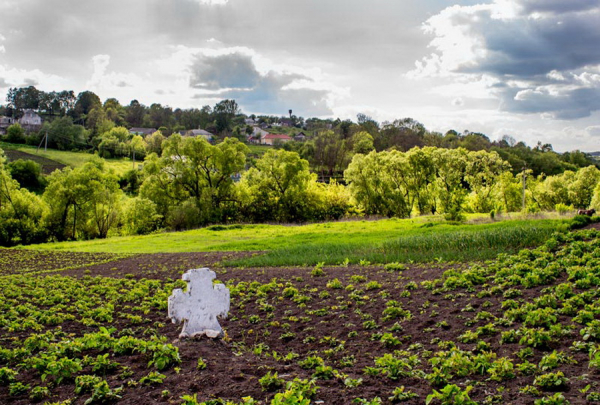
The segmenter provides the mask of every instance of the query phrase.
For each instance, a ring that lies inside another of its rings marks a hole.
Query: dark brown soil
[[[138,380],[148,374],[147,360],[140,355],[114,357],[120,364],[131,368],[133,376],[126,380],[116,375],[105,376],[112,388],[126,384],[121,404],[180,404],[182,395],[197,394],[199,401],[221,398],[239,402],[242,397],[251,396],[265,405],[276,394],[263,391],[258,380],[270,371],[275,371],[288,382],[296,378],[310,379],[313,372],[299,366],[298,361],[312,355],[323,357],[326,364],[354,379],[363,379],[362,384],[353,388],[345,386],[342,378],[318,379],[319,390],[315,399],[323,404],[350,405],[354,398],[381,398],[386,405],[394,387],[404,386],[419,396],[405,403],[422,405],[433,387],[424,379],[402,378],[395,381],[382,377],[372,377],[364,373],[364,368],[374,366],[374,359],[395,350],[409,350],[414,353],[439,351],[438,341],[454,341],[464,350],[472,350],[475,345],[458,343],[458,337],[467,330],[484,325],[490,321],[472,322],[478,312],[484,310],[501,318],[500,296],[477,296],[477,292],[463,290],[444,296],[420,287],[408,296],[400,295],[408,283],[436,279],[450,267],[412,265],[401,273],[384,270],[382,266],[325,267],[323,277],[312,277],[310,268],[263,268],[243,269],[214,266],[224,258],[240,257],[251,253],[205,253],[139,255],[123,258],[113,256],[111,261],[63,271],[64,275],[78,277],[86,275],[136,278],[177,279],[187,268],[212,267],[222,282],[268,283],[275,279],[279,285],[275,290],[266,292],[263,300],[244,300],[242,296],[233,297],[229,319],[220,321],[227,334],[225,339],[179,340],[181,326],[168,322],[165,311],[151,311],[147,316],[167,339],[179,348],[182,362],[179,368],[162,371],[168,378],[157,386],[127,385],[128,380]],[[533,382],[534,377],[519,375],[515,378],[500,382],[489,381],[485,375],[452,380],[460,386],[474,385],[469,397],[479,402],[496,393],[501,404],[533,404],[533,397],[519,396],[519,389]],[[568,351],[574,337],[567,337],[547,350],[556,349],[572,355],[578,364],[560,367],[571,380],[564,393],[571,404],[586,403],[579,391],[589,383],[600,379],[598,370],[587,370],[587,355]],[[396,300],[413,314],[410,321],[400,322],[402,329],[393,333],[402,343],[388,348],[373,337],[374,333],[388,333],[396,321],[381,318],[388,299]],[[73,382],[67,382],[53,389],[52,401],[73,399],[73,404],[83,404],[89,395],[75,396]],[[483,338],[499,356],[507,356],[519,362],[514,353],[523,347],[516,344],[499,344],[499,334]],[[292,286],[311,298],[304,308],[280,293],[284,286]],[[10,397],[6,387],[0,387],[0,404],[31,404],[27,397]],[[10,268],[9,260],[19,260],[18,251],[0,250],[4,270]],[[62,324],[63,331],[79,336],[98,329],[81,330],[81,324]],[[541,294],[542,287],[524,290],[520,299],[530,301]],[[87,263],[112,257],[77,254],[71,257]],[[22,336],[0,329],[0,344]],[[40,385],[39,376],[30,373],[20,380],[33,386]],[[337,278],[345,287],[352,284],[353,288],[331,289],[326,284]],[[198,358],[204,358],[208,365],[206,370],[196,370]],[[545,352],[536,350],[531,362],[537,364]],[[352,366],[341,365],[340,361],[351,356],[356,360]],[[292,352],[300,356],[293,360],[275,359]],[[430,373],[431,369],[426,358],[421,358],[421,368]],[[377,323],[374,329],[365,329],[364,322],[371,319]],[[119,331],[132,326],[124,323],[111,324]],[[357,300],[351,294],[359,289],[363,298]],[[273,305],[273,312],[265,311],[263,304]],[[250,316],[258,316],[258,322],[250,322]],[[367,283],[380,283],[369,290]],[[352,276],[366,277],[363,282]],[[470,306],[474,312],[465,311]]]
[[[42,173],[46,175],[51,174],[55,170],[60,170],[67,166],[54,160],[53,160],[32,154],[16,150],[8,149],[4,151],[6,156],[8,157],[9,161],[15,161],[19,159],[27,160],[31,160],[41,165],[42,169]]]
[[[21,249],[8,249],[0,248],[0,275],[31,273],[34,272],[50,272],[68,267],[78,268],[87,265],[109,261],[117,260],[125,256],[106,253],[79,253],[56,251],[41,251]]]

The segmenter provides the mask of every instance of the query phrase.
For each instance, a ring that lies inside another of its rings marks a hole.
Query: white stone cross
[[[192,337],[205,335],[211,338],[222,336],[223,332],[216,316],[226,317],[230,308],[230,291],[222,284],[212,284],[217,275],[208,268],[190,269],[182,276],[182,280],[187,281],[188,285],[186,293],[179,289],[175,289],[168,300],[168,315],[174,323],[184,321],[183,329],[179,337]]]

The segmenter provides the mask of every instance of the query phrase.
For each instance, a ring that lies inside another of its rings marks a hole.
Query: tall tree
[[[145,160],[144,171],[146,178],[141,188],[141,195],[155,202],[159,208],[160,213],[166,216],[170,206],[177,205],[191,199],[203,216],[200,223],[219,222],[225,219],[225,206],[236,201],[233,186],[233,176],[243,170],[246,162],[246,156],[249,151],[247,147],[235,139],[227,138],[223,142],[213,146],[201,137],[190,137],[182,138],[179,134],[174,134],[162,143],[162,157],[152,154]]]
[[[18,182],[12,178],[5,164],[6,160],[2,149],[0,149],[0,245],[5,246],[11,246],[19,244],[29,244],[43,241],[46,237],[42,221],[46,208],[45,204],[34,194],[25,189],[20,188]]]
[[[276,220],[282,222],[293,222],[304,221],[311,218],[313,199],[310,192],[312,186],[316,181],[316,176],[310,174],[308,162],[300,157],[297,153],[283,150],[269,150],[261,158],[256,161],[255,167],[244,173],[241,187],[246,189],[249,196],[246,207],[251,216],[258,221]]]
[[[238,105],[236,101],[227,99],[228,100],[223,100],[216,104],[213,109],[213,114],[215,118],[216,128],[219,133],[227,132],[231,131],[233,118],[238,114],[240,114],[240,110]]]
[[[117,177],[111,171],[105,171],[103,160],[95,159],[76,169],[67,168],[61,171],[55,171],[49,176],[47,188],[43,195],[44,200],[50,208],[48,219],[49,228],[58,240],[76,239],[81,235],[89,237],[106,236],[109,228],[116,223],[110,219],[114,218],[117,207],[114,202],[114,194],[119,192]]]
[[[94,93],[90,91],[85,91],[78,94],[75,104],[73,112],[73,117],[75,121],[80,124],[85,124],[87,116],[94,108],[101,108],[102,104],[100,98]]]

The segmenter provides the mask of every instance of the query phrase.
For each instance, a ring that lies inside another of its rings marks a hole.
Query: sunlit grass
[[[497,254],[515,252],[523,248],[540,245],[550,237],[554,232],[568,229],[562,220],[529,220],[527,221],[509,221],[477,225],[450,225],[444,224],[408,229],[392,238],[382,241],[371,240],[366,242],[343,239],[319,243],[295,245],[272,250],[265,254],[226,263],[237,266],[267,266],[314,265],[320,262],[331,265],[366,262],[375,263],[404,262],[462,261],[485,260],[495,258]]]
[[[509,220],[483,223],[485,216],[473,214],[470,218],[471,223],[456,225],[447,224],[438,216],[428,216],[406,219],[359,220],[301,225],[220,225],[183,232],[157,233],[152,235],[119,237],[100,240],[54,243],[28,246],[32,249],[65,250],[79,252],[139,253],[225,251],[265,251],[267,252],[229,265],[248,266],[313,265],[317,263],[338,264],[347,260],[353,264],[365,260],[375,263],[398,261],[477,260],[492,258],[498,253],[515,251],[521,248],[540,244],[558,229],[566,229],[563,220],[551,219]]]
[[[41,147],[38,152],[37,147],[25,145],[21,145],[4,143],[0,143],[0,148],[16,150],[50,159],[73,168],[79,167],[90,161],[95,156],[92,154],[83,152],[61,151],[52,149],[48,149],[45,151]],[[112,168],[117,174],[121,174],[134,167],[131,159],[127,158],[121,158],[119,159],[104,159],[106,163],[106,168]],[[138,162],[136,162],[137,167]]]

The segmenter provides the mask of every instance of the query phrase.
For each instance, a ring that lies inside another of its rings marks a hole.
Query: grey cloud
[[[37,86],[38,84],[37,80],[30,78],[26,78],[23,83],[23,87],[33,86]]]
[[[222,98],[235,99],[244,111],[255,113],[275,113],[279,111],[283,114],[291,108],[299,115],[310,116],[319,116],[328,115],[333,113],[327,104],[328,91],[305,88],[286,88],[297,80],[312,80],[308,77],[300,74],[270,71],[264,74],[258,72],[251,56],[238,52],[230,54],[215,56],[198,55],[192,65],[190,87],[210,91],[210,97],[205,94],[197,94],[194,98]]]
[[[159,39],[155,38],[149,40],[147,36],[141,39],[140,33],[145,33],[147,25],[145,7],[145,0],[104,0],[94,1],[62,0],[58,2],[52,2],[36,0],[21,0],[17,7],[6,8],[0,15],[0,26],[5,39],[6,48],[10,50],[11,64],[26,70],[40,69],[46,72],[64,76],[75,76],[80,75],[85,64],[93,56],[99,54],[107,54],[116,49],[122,49],[127,55],[128,59],[134,60],[141,48],[156,45]]]
[[[11,86],[5,79],[6,78],[0,78],[0,88],[12,87]]]
[[[251,56],[237,53],[214,56],[209,56],[201,55],[197,57],[193,64],[191,81],[190,82],[191,87],[202,89],[216,90],[223,88],[243,89],[255,87],[260,79],[260,75],[256,69],[252,60]]]
[[[600,88],[577,88],[579,89],[566,90],[558,94],[552,94],[548,91],[527,89],[517,93],[514,89],[503,94],[503,107],[506,111],[521,113],[543,113],[550,114],[552,118],[564,120],[572,120],[590,116],[592,112],[600,110]]]
[[[575,74],[583,74],[600,66],[600,23],[600,0],[520,0],[520,4],[527,13],[509,18],[495,18],[490,8],[466,9],[448,14],[448,22],[456,28],[469,33],[469,38],[477,38],[475,58],[453,69],[453,73],[493,76],[499,83],[489,89],[501,99],[501,108],[507,111],[519,113],[544,113],[556,119],[571,120],[589,116],[592,112],[600,110],[600,82],[584,83],[575,79]],[[447,35],[443,28],[435,32],[440,37]],[[541,16],[533,18],[528,13],[541,12]],[[439,47],[440,54],[451,51]],[[548,91],[548,86],[552,86],[552,91]]]
[[[585,129],[587,134],[593,137],[600,137],[600,126],[590,126]]]
[[[583,11],[592,9],[600,6],[600,0],[525,0],[520,1],[526,13],[539,12],[566,13],[566,12]]]
[[[420,4],[408,7],[400,2],[391,2],[387,0],[349,0],[342,2],[324,2],[320,0],[289,1],[273,0],[230,0],[226,5],[215,7],[200,4],[191,0],[151,0],[148,6],[148,13],[152,27],[159,27],[160,32],[174,42],[189,46],[198,46],[199,39],[206,40],[215,38],[225,44],[244,46],[262,51],[267,49],[310,58],[325,58],[328,62],[339,61],[351,62],[356,66],[369,66],[374,64],[410,67],[412,58],[418,57],[428,40],[420,34],[417,23],[427,18],[428,13],[427,6]]]
[[[589,14],[569,14],[533,20],[514,19],[510,20],[493,20],[481,12],[479,22],[470,21],[466,22],[475,36],[482,36],[487,54],[485,58],[478,61],[477,65],[462,68],[461,71],[473,73],[491,73],[495,75],[526,77],[546,74],[553,70],[577,69],[590,65],[600,63],[600,49],[597,45],[600,41],[600,8]]]

